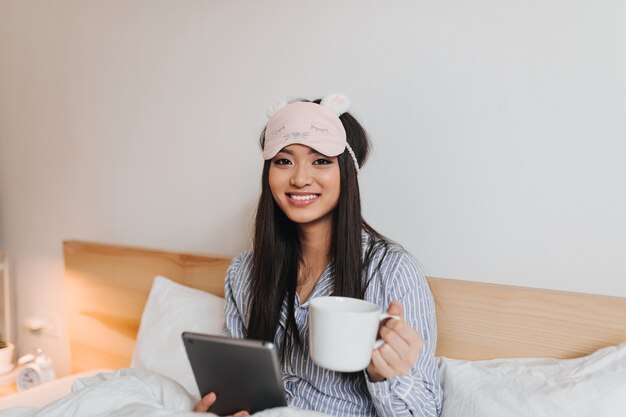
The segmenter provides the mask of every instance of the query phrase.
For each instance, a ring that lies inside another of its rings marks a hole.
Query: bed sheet
[[[0,417],[101,417],[105,416],[118,417],[140,417],[148,415],[158,417],[192,417],[198,415],[190,411],[195,403],[195,399],[179,384],[171,379],[156,373],[138,369],[126,368],[114,372],[102,373],[75,381],[70,394],[53,402],[42,408],[13,408],[0,411]],[[259,417],[322,417],[327,415],[315,412],[288,407],[282,407],[255,413]],[[207,412],[206,416],[216,416]]]
[[[103,368],[78,373],[65,376],[37,386],[30,389],[0,398],[0,410],[15,407],[35,407],[40,408],[70,393],[73,383],[78,379],[92,376],[102,372],[110,372],[114,370]]]

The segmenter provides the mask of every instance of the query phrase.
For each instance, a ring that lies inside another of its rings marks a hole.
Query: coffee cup
[[[309,307],[309,338],[310,356],[314,363],[324,368],[340,372],[355,372],[365,369],[370,363],[373,350],[381,346],[385,342],[376,339],[380,322],[386,319],[399,319],[399,317],[382,312],[381,308],[376,304],[363,300],[354,298],[334,296],[312,298]]]

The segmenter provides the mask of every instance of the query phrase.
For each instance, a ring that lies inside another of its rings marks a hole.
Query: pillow
[[[482,361],[470,361],[438,358],[444,393],[442,417],[507,417],[511,416],[556,417],[565,416],[588,417],[623,417],[626,409],[626,343],[601,349],[588,356],[568,360],[548,359],[501,359]]]
[[[206,292],[181,285],[158,275],[154,280],[148,299],[143,312],[131,366],[135,368],[143,369],[159,373],[173,379],[179,383],[191,394],[198,399],[200,395],[189,363],[181,336],[182,332],[189,331],[212,334],[221,334],[224,324],[224,299]]]

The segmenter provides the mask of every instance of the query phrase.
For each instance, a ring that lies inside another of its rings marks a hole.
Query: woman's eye
[[[312,163],[315,165],[324,165],[331,164],[332,162],[332,161],[327,159],[321,158],[316,160]]]
[[[291,164],[291,161],[289,159],[283,158],[279,158],[275,160],[274,159],[274,164],[277,165],[286,165]]]

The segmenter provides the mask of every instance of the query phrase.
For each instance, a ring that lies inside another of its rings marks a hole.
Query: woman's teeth
[[[304,201],[311,200],[318,197],[318,195],[316,194],[313,194],[309,195],[289,195],[290,197],[291,198],[298,201]]]

